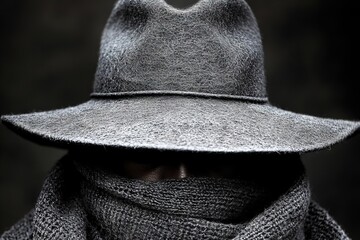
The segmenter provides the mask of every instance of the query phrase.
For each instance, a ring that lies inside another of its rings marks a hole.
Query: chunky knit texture
[[[177,180],[167,180],[156,182],[147,182],[139,180],[127,179],[114,174],[77,161],[73,162],[65,158],[58,163],[47,178],[34,210],[21,221],[3,235],[0,240],[22,239],[128,239],[132,240],[149,239],[163,240],[194,239],[198,240],[207,239],[236,239],[241,240],[282,239],[300,240],[304,239],[323,240],[344,240],[349,239],[338,225],[331,219],[327,213],[315,204],[311,203],[308,182],[303,172],[295,176],[291,182],[285,182],[287,189],[276,194],[271,190],[253,182],[236,179],[197,178],[193,177]]]

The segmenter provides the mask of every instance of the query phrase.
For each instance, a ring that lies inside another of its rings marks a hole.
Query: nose
[[[189,168],[188,164],[180,161],[169,164],[150,164],[152,163],[146,164],[138,163],[131,161],[122,161],[122,173],[126,176],[131,178],[135,178],[148,181],[157,181],[167,179],[180,179],[185,178],[189,176]]]
[[[166,166],[162,166],[160,170],[161,174],[161,179],[170,179],[168,178],[176,179],[180,179],[185,178],[189,176],[189,170],[188,166],[184,163],[182,162],[180,162],[177,164]]]

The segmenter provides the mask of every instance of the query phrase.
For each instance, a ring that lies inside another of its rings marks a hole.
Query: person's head
[[[162,1],[120,1],[116,2],[103,33],[99,54],[99,59],[90,100],[80,105],[56,110],[18,115],[6,115],[1,118],[6,125],[23,136],[42,144],[60,147],[94,146],[118,149],[158,149],[158,151],[174,151],[164,159],[174,158],[182,151],[232,154],[250,152],[292,153],[296,154],[324,149],[352,135],[360,129],[360,122],[310,116],[282,109],[272,105],[268,97],[261,36],[255,16],[246,1],[226,1],[204,0],[186,10],[179,10]],[[185,167],[177,168],[165,172],[185,177],[186,171]],[[159,160],[158,156],[145,159]],[[165,161],[173,165],[177,161]],[[197,154],[196,161],[203,158]]]

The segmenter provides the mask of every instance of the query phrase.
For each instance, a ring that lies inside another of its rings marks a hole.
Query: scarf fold
[[[300,240],[305,239],[349,239],[337,224],[331,219],[327,213],[310,200],[309,184],[304,172],[295,177],[286,190],[276,194],[260,184],[236,179],[197,178],[193,177],[181,179],[152,182],[124,178],[78,161],[73,161],[65,157],[53,169],[46,180],[34,211],[30,213],[21,221],[3,235],[0,239],[130,239],[138,240],[149,239],[163,240],[194,239],[198,240],[207,239],[235,239],[239,240],[276,239]]]

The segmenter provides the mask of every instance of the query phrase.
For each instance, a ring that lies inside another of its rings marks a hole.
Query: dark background
[[[352,119],[360,119],[359,97],[358,93],[359,45],[355,35],[358,30],[357,15],[354,1],[346,0],[340,2],[336,0],[248,0],[258,19],[263,36],[270,102],[275,105],[287,110],[324,117]],[[78,104],[87,100],[92,87],[92,81],[96,67],[100,34],[114,2],[109,0],[5,0],[0,3],[1,34],[0,43],[0,114],[19,113],[54,109]],[[360,239],[360,142],[358,135],[350,140],[332,147],[331,151],[326,150],[304,155],[304,161],[311,181],[314,198],[333,215],[353,239]],[[1,125],[0,130],[0,233],[13,224],[34,205],[46,173],[65,152],[36,145],[20,138]]]

